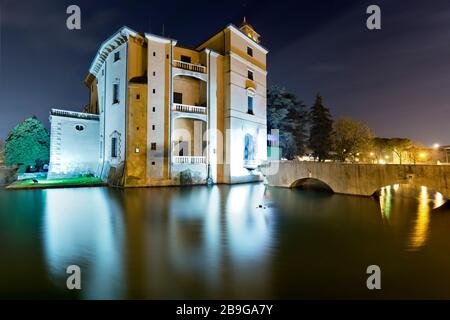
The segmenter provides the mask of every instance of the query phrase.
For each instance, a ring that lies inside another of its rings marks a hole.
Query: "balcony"
[[[205,66],[189,63],[177,60],[173,60],[173,65],[175,68],[179,68],[185,70],[206,74],[206,68]]]
[[[202,156],[173,156],[173,163],[176,164],[206,164],[206,157]]]
[[[197,106],[181,104],[174,103],[173,106],[172,110],[174,111],[190,113],[193,113],[206,115],[206,107],[201,106]]]

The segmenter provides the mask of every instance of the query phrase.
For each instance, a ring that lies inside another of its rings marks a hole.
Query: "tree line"
[[[386,160],[387,154],[395,154],[399,162],[416,162],[418,153],[423,146],[406,138],[378,138],[366,124],[360,121],[344,117],[334,121],[329,109],[324,106],[322,95],[317,94],[314,104],[309,107],[295,95],[278,86],[270,86],[267,93],[267,115],[268,133],[271,134],[272,130],[279,130],[279,145],[282,157],[290,160],[298,157],[311,156],[317,161],[323,161],[328,160],[354,162],[374,162],[379,163]]]

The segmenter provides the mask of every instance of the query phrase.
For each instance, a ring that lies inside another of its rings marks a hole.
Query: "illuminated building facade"
[[[261,176],[256,168],[259,162],[265,160],[267,155],[266,92],[266,56],[268,51],[259,44],[259,34],[245,21],[240,27],[229,25],[193,49],[178,46],[175,40],[151,34],[140,34],[127,27],[123,27],[102,44],[93,61],[85,82],[90,91],[90,101],[85,113],[99,115],[99,125],[97,137],[98,151],[94,153],[98,159],[95,174],[111,184],[119,186],[149,186],[200,183],[235,183],[261,180]],[[52,129],[52,144],[54,139]]]
[[[99,142],[98,138],[99,130],[99,115],[91,114],[56,109],[52,109],[50,113],[51,132],[50,164],[48,178],[55,178],[67,176],[86,175],[95,175],[97,172],[99,153]]]

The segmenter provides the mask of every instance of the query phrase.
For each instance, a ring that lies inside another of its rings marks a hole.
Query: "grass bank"
[[[28,189],[58,188],[79,187],[102,186],[106,185],[101,179],[93,177],[78,177],[76,178],[69,178],[47,179],[39,179],[35,180],[31,179],[17,181],[9,185],[7,189],[13,190]]]

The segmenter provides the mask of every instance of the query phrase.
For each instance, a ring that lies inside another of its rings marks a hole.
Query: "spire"
[[[256,32],[252,26],[252,25],[247,22],[246,16],[243,17],[243,21],[241,24],[239,28],[245,35],[254,41],[258,43],[260,42],[260,35]]]

